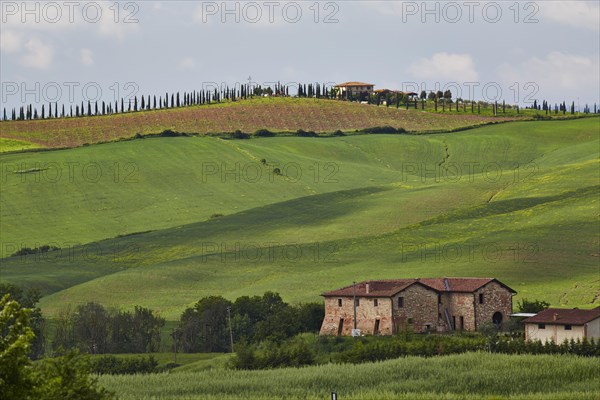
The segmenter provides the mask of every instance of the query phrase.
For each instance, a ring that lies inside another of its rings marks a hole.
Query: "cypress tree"
[[[45,119],[45,111],[44,106],[42,103],[41,110],[41,119]],[[36,109],[36,113],[37,115],[37,110]],[[37,117],[36,115],[36,120],[37,118]]]
[[[156,109],[157,105],[156,96],[155,94],[153,97],[153,109]]]
[[[141,96],[141,108],[142,110],[145,109],[145,103],[144,96]]]
[[[6,121],[7,119],[6,109],[4,107],[3,109],[3,120]]]
[[[94,115],[97,115],[95,116],[99,115],[98,108],[98,103],[96,100],[95,105]]]
[[[87,115],[90,116],[92,114],[91,109],[91,103],[89,99],[88,102]]]

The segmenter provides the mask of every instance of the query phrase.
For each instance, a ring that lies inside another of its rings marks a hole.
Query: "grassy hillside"
[[[3,280],[42,288],[44,312],[54,315],[67,305],[93,300],[119,307],[148,306],[175,320],[183,308],[205,295],[220,294],[230,298],[272,290],[282,293],[287,301],[317,300],[320,292],[360,279],[439,276],[495,276],[516,289],[521,297],[544,299],[555,305],[591,307],[600,301],[598,218],[599,171],[598,155],[600,119],[568,121],[522,122],[487,127],[457,133],[421,136],[380,135],[327,138],[277,138],[228,141],[209,137],[156,138],[49,152],[0,155],[3,168],[1,207],[3,255],[7,256],[22,246],[56,245],[63,250],[35,256],[3,258],[0,273]],[[282,169],[282,175],[272,174],[275,167]]]
[[[490,400],[513,399],[543,400],[598,399],[600,380],[597,373],[600,363],[596,358],[579,358],[571,356],[525,355],[508,355],[477,353],[428,358],[407,357],[389,361],[356,365],[327,365],[297,369],[293,368],[263,371],[208,370],[199,372],[122,376],[101,376],[100,384],[118,393],[123,400],[170,399],[303,399],[328,399],[332,391],[336,391],[340,399],[453,399],[457,400],[486,399]]]
[[[168,129],[180,132],[199,134],[241,131],[251,133],[259,129],[268,129],[274,132],[305,130],[319,132],[348,131],[379,126],[391,126],[417,132],[448,130],[494,122],[500,122],[517,118],[513,116],[504,118],[473,114],[469,112],[447,112],[443,115],[412,109],[408,110],[321,99],[271,98],[256,98],[242,101],[164,110],[136,112],[106,116],[24,121],[0,121],[0,137],[28,142],[34,145],[45,147],[72,147],[133,137],[137,134],[145,135],[156,134]]]

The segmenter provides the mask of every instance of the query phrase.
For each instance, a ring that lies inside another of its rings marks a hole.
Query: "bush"
[[[363,133],[372,134],[393,134],[404,133],[407,131],[406,130],[402,128],[397,128],[399,129],[389,126],[386,126],[382,127],[377,127],[367,128],[362,130]]]
[[[333,134],[333,136],[346,136],[346,134],[340,130],[336,130]]]
[[[128,375],[140,373],[150,373],[157,372],[158,366],[158,361],[151,355],[147,357],[118,358],[112,355],[104,355],[106,356],[95,357],[90,360],[91,372],[98,374],[121,375]]]
[[[171,137],[188,136],[187,134],[173,131],[171,130],[166,130],[157,135],[163,137]]]
[[[258,129],[254,134],[254,136],[261,137],[272,137],[276,134],[266,129]]]
[[[242,130],[236,130],[235,132],[231,134],[231,137],[234,139],[249,139],[250,137],[250,135],[241,131]]]
[[[301,129],[300,129],[296,132],[296,136],[303,137],[318,137],[318,134],[313,131],[308,131],[308,132]]]

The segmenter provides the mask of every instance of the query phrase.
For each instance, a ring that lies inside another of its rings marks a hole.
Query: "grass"
[[[257,98],[242,101],[164,110],[145,111],[105,116],[24,121],[0,121],[0,137],[27,141],[45,147],[72,147],[133,137],[137,134],[145,135],[156,134],[168,129],[181,132],[198,134],[232,132],[239,129],[248,133],[264,128],[277,132],[304,130],[317,132],[350,131],[378,126],[391,126],[417,132],[449,130],[521,118],[516,116],[490,116],[459,112],[439,114],[412,109],[408,110],[321,99],[273,98]]]
[[[42,145],[21,140],[17,140],[0,137],[0,153],[21,151],[26,150],[34,149],[43,147]]]
[[[279,291],[287,302],[318,301],[321,292],[363,279],[440,276],[492,276],[519,291],[518,298],[547,300],[555,306],[594,307],[599,299],[598,258],[598,118],[568,121],[518,122],[441,135],[374,135],[316,139],[292,137],[230,141],[206,137],[155,138],[48,152],[3,155],[1,205],[3,256],[7,256],[21,247],[54,244],[64,249],[41,256],[3,258],[0,267],[1,280],[40,288],[44,295],[41,305],[47,316],[54,316],[67,305],[93,301],[120,308],[151,307],[170,320],[176,320],[183,309],[205,295],[223,295],[231,299],[248,294],[261,294],[268,290]],[[276,164],[284,169],[283,177],[271,173]],[[14,173],[34,168],[45,172]],[[57,165],[63,174],[56,178]]]
[[[513,399],[562,399],[597,399],[600,393],[600,378],[597,373],[600,363],[597,358],[580,358],[571,356],[525,355],[509,355],[478,353],[467,353],[459,355],[427,358],[409,357],[388,361],[355,365],[333,364],[295,369],[294,368],[263,371],[210,370],[206,371],[127,376],[100,376],[100,384],[116,392],[122,400],[199,399],[329,399],[332,391],[336,391],[340,399],[486,399],[490,400]]]

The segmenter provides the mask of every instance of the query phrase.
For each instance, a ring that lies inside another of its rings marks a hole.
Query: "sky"
[[[375,84],[377,88],[422,91],[450,89],[455,97],[528,105],[534,100],[565,101],[580,105],[600,103],[600,1],[320,1],[304,1],[42,1],[36,2],[0,1],[0,104],[8,109],[31,103],[77,104],[83,100],[106,100],[206,89],[239,83],[270,84],[278,81],[293,86],[298,82],[340,83],[347,81],[361,81]]]

